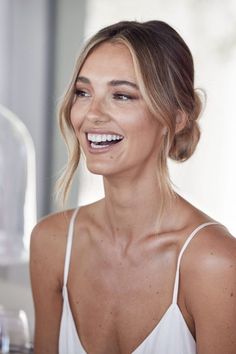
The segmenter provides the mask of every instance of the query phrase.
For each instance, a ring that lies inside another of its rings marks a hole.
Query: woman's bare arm
[[[195,323],[197,347],[197,354],[236,354],[236,239],[227,233],[224,228],[218,226],[207,230],[206,228],[203,234],[200,235],[198,241],[196,238],[195,247],[192,244],[192,251],[197,248],[197,252],[193,253],[189,252],[186,262],[191,263],[190,270],[186,276],[186,303]]]
[[[35,339],[34,337],[35,354],[58,354],[58,344],[61,314],[62,310],[62,285],[64,261],[68,221],[67,216],[63,213],[49,216],[36,225],[32,233],[31,239],[30,262],[31,283],[35,309]]]

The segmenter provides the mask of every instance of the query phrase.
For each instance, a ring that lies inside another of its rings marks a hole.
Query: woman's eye
[[[75,89],[75,95],[78,97],[90,97],[90,94],[86,91],[78,89]]]
[[[125,94],[119,93],[115,93],[117,94],[113,94],[113,98],[117,100],[125,101],[135,99],[133,96]]]

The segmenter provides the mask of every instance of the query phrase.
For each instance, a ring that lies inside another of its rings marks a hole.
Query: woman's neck
[[[110,178],[104,177],[104,188],[105,192],[104,207],[105,218],[114,241],[120,240],[118,241],[130,243],[151,234],[160,232],[163,228],[162,221],[165,222],[164,220],[167,213],[167,208],[164,209],[163,214],[163,218],[159,219],[162,205],[162,201],[160,189],[157,177],[156,175],[150,176],[147,177],[143,176],[143,178],[124,178],[126,179]]]

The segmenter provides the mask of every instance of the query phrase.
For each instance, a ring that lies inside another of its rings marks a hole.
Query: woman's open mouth
[[[114,134],[99,134],[87,133],[87,139],[91,148],[94,149],[105,149],[111,146],[112,145],[116,144],[123,140],[124,137],[120,135]]]

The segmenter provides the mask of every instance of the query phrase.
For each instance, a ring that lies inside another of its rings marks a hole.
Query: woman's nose
[[[109,120],[109,116],[106,108],[105,103],[102,99],[94,98],[91,103],[89,107],[86,115],[87,119],[94,123],[97,123],[107,121]]]

